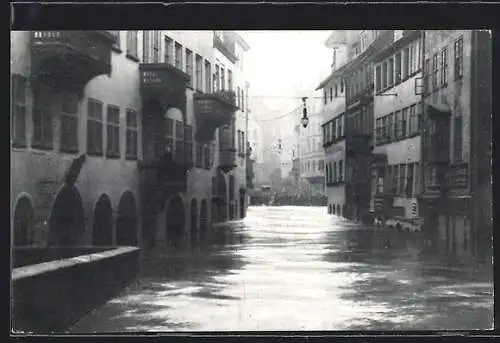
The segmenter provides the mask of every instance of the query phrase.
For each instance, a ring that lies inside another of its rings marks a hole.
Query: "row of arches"
[[[333,214],[339,216],[344,216],[345,214],[345,205],[342,206],[338,204],[337,205],[333,204],[329,204],[328,207],[328,212],[329,214]]]
[[[67,185],[59,192],[53,204],[48,226],[47,246],[74,246],[82,243],[81,238],[85,231],[85,216],[82,198],[75,186]],[[116,245],[138,245],[138,222],[135,197],[131,191],[127,191],[121,196],[118,206],[116,218]],[[13,221],[14,246],[23,246],[32,245],[35,241],[37,222],[32,203],[28,195],[22,195],[16,204]],[[92,245],[113,245],[113,211],[110,199],[107,194],[102,194],[95,205],[92,232]]]

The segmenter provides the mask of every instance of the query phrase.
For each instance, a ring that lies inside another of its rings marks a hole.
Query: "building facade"
[[[321,125],[323,119],[321,113],[321,98],[317,94],[313,94],[307,101],[307,110],[309,121],[307,127],[299,126],[299,138],[298,149],[299,157],[300,178],[306,182],[298,183],[303,185],[300,190],[302,196],[308,196],[314,204],[322,204],[325,193],[325,156],[322,145],[322,130]],[[294,118],[300,119],[302,115],[302,106],[298,111]]]
[[[244,107],[248,87],[242,72],[242,55],[249,48],[242,39],[229,32],[220,33],[209,31],[89,31],[82,32],[47,31],[11,32],[12,107],[11,146],[11,200],[13,245],[154,245],[162,242],[175,244],[187,237],[199,238],[211,222],[244,216],[246,204],[242,190],[246,189],[246,127]],[[222,51],[227,60],[223,60],[218,53]]]
[[[421,146],[420,123],[422,107],[421,98],[415,88],[417,80],[421,79],[421,33],[418,29],[407,31],[394,31],[394,39],[392,44],[378,52],[373,61],[375,65],[374,112],[375,134],[372,165],[370,210],[375,214],[376,222],[382,224],[410,230],[421,230],[422,221],[419,216],[417,197],[420,191],[420,173]]]
[[[442,251],[457,256],[469,257],[477,254],[491,257],[492,235],[492,183],[491,160],[492,156],[491,117],[491,32],[476,30],[437,30],[424,32],[424,52],[425,60],[422,92],[423,110],[422,145],[422,181],[423,191],[420,197],[419,205],[425,221],[424,226],[432,241]]]
[[[336,58],[337,50],[346,63],[342,66],[334,70],[328,78],[320,84],[319,88],[323,88],[324,98],[328,98],[328,92],[332,92],[335,88],[331,87],[326,90],[325,85],[331,81],[341,79],[340,88],[345,87],[345,100],[343,113],[340,118],[324,126],[324,136],[329,137],[329,141],[325,142],[328,148],[335,144],[331,151],[332,159],[338,159],[339,164],[331,166],[334,183],[343,183],[343,188],[336,192],[336,199],[343,199],[338,193],[344,193],[344,206],[339,208],[341,215],[352,220],[362,220],[366,222],[371,222],[372,218],[370,214],[370,182],[373,141],[373,98],[374,94],[373,69],[373,59],[376,52],[384,48],[391,43],[394,35],[392,30],[366,30],[362,31],[342,31],[334,33],[327,41],[327,46],[334,48]],[[344,151],[340,144],[344,140]],[[340,122],[340,133],[337,128]],[[337,137],[334,132],[342,135]],[[336,61],[331,65],[336,67]],[[339,86],[337,84],[337,96]]]

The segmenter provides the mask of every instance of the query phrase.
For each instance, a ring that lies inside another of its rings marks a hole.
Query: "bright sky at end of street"
[[[251,88],[251,94],[266,96],[288,96],[293,97],[304,92],[311,93],[330,71],[331,57],[331,51],[323,44],[333,31],[308,30],[296,31],[287,30],[273,31],[259,31],[236,31],[250,44],[250,49],[245,56],[244,68]]]

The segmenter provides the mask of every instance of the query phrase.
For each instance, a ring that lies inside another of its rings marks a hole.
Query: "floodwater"
[[[202,246],[194,246],[175,252],[160,248],[150,252],[142,261],[142,269],[138,279],[117,297],[79,321],[69,332],[76,333],[187,331],[363,330],[448,330],[492,329],[493,325],[493,277],[492,266],[473,269],[445,264],[439,257],[425,252],[423,240],[417,233],[395,233],[385,229],[366,227],[326,213],[325,207],[251,207],[245,220],[218,229],[214,228],[209,242]]]

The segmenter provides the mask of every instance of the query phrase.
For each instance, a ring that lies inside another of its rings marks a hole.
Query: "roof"
[[[376,52],[373,57],[374,62],[380,61],[394,53],[406,45],[414,41],[419,38],[421,34],[421,30],[404,30],[403,37],[395,41],[391,44],[381,50]]]
[[[234,31],[233,31],[226,32],[231,35],[236,41],[244,50],[244,51],[248,51],[250,48],[250,47],[246,41],[240,35]]]
[[[360,54],[355,58],[345,64],[341,67],[333,71],[316,89],[317,90],[323,88],[327,82],[329,82],[333,77],[338,76],[346,71],[350,70],[356,67],[360,64],[364,62],[367,58],[372,56],[380,47],[387,39],[392,39],[393,33],[393,30],[387,30],[376,37],[374,41]],[[392,34],[390,37],[389,34]]]

